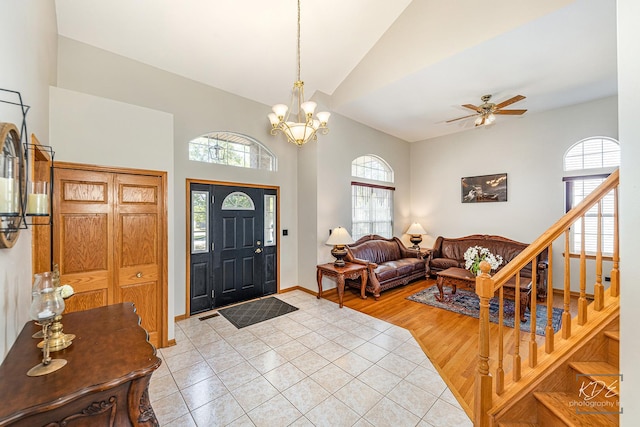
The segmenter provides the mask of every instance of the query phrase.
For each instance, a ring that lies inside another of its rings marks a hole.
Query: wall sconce
[[[342,259],[347,255],[347,251],[344,245],[355,243],[354,241],[346,229],[342,227],[337,227],[332,230],[329,238],[326,242],[326,245],[333,246],[331,253],[336,259],[333,266],[340,267],[344,267],[346,262]]]
[[[422,240],[422,235],[427,234],[423,227],[418,223],[414,221],[405,233],[411,235],[410,241],[414,245],[410,248],[418,250],[421,249],[419,245]]]

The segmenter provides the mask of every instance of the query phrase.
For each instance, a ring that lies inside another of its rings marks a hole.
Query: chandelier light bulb
[[[277,104],[272,107],[273,111],[277,117],[281,120],[284,118],[288,110],[288,109],[287,105],[283,104]]]
[[[315,102],[311,101],[305,101],[301,106],[302,110],[304,111],[306,116],[312,116],[316,109],[317,105]]]

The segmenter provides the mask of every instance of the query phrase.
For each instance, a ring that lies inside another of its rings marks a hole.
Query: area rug
[[[463,289],[457,289],[456,294],[451,294],[451,287],[444,286],[444,301],[437,300],[436,297],[439,293],[437,286],[433,286],[407,297],[409,300],[425,304],[476,318],[479,318],[479,300],[477,296],[474,292]],[[547,308],[545,303],[538,303],[536,307],[536,334],[541,335],[545,335],[545,331],[547,320]],[[515,306],[513,301],[508,299],[504,299],[504,304],[503,325],[514,328],[514,320]],[[497,324],[499,313],[499,303],[497,298],[490,299],[490,321]],[[561,328],[562,314],[563,310],[560,308],[553,308],[552,325],[555,333]],[[520,322],[520,330],[526,332],[531,332],[531,322],[529,309],[525,313],[526,322]]]
[[[218,312],[239,329],[258,323],[289,313],[299,309],[275,297],[270,297],[241,304],[224,309],[218,310]]]

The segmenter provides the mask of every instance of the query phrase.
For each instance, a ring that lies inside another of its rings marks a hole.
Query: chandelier
[[[323,134],[327,134],[329,130],[327,124],[330,114],[329,112],[318,112],[315,118],[313,117],[317,104],[312,101],[304,101],[304,83],[300,77],[300,0],[298,0],[297,17],[297,79],[294,84],[291,96],[290,108],[284,104],[277,104],[272,107],[273,112],[268,114],[269,119],[272,127],[270,133],[275,136],[279,131],[285,135],[288,141],[300,146],[311,140],[317,140],[317,132],[319,131]]]

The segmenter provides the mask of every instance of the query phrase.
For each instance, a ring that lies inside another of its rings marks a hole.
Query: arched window
[[[355,241],[368,234],[376,234],[391,239],[393,232],[393,194],[395,189],[392,185],[394,178],[393,171],[386,161],[376,155],[365,155],[352,160],[352,177],[358,180],[352,182],[352,236]]]
[[[246,135],[232,132],[211,132],[189,141],[189,160],[219,164],[240,167],[273,171],[277,171],[277,160],[274,154],[257,140]]]
[[[606,137],[592,137],[578,142],[571,146],[565,154],[563,160],[565,174],[566,212],[577,205],[605,180],[620,164],[620,146],[616,140]],[[601,230],[602,240],[602,252],[610,255],[613,251],[613,231],[614,198],[613,193],[609,193],[602,199],[602,226]],[[586,213],[584,219],[585,249],[586,253],[595,253],[597,249],[597,205]],[[581,252],[582,238],[582,220],[578,220],[571,229],[572,252],[577,253]]]
[[[243,192],[232,192],[226,196],[222,203],[221,210],[255,210],[255,206],[253,201],[250,196]]]

